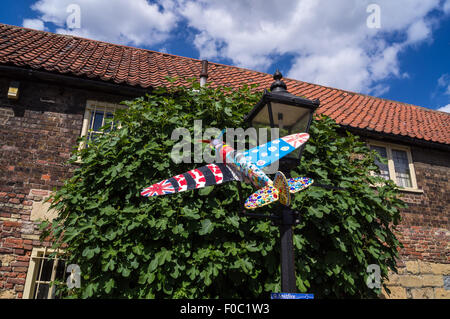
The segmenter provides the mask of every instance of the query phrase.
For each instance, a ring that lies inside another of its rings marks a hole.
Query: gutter
[[[0,65],[0,75],[11,76],[26,80],[35,80],[35,79],[60,85],[63,84],[72,87],[100,91],[107,93],[112,93],[118,95],[137,97],[138,96],[143,96],[152,92],[152,87],[145,88],[139,87],[133,87],[127,84],[117,84],[109,82],[89,79],[84,77],[65,75],[44,71],[40,71],[32,69],[6,65]]]

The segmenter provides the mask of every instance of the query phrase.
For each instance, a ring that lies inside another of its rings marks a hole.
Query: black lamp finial
[[[287,91],[287,87],[286,84],[280,79],[283,77],[280,71],[277,69],[273,76],[274,81],[275,80],[272,84],[270,88],[271,92],[274,92]]]

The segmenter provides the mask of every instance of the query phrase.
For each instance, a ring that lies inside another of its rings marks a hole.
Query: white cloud
[[[437,80],[438,86],[443,86],[447,85],[447,84],[450,79],[450,78],[449,74],[443,74],[443,76],[442,74],[440,78],[439,76],[438,82]]]
[[[365,93],[386,92],[389,88],[385,85],[379,85],[380,81],[390,77],[401,78],[407,76],[402,70],[398,59],[400,53],[409,47],[432,39],[432,20],[429,16],[430,11],[446,9],[441,0],[379,0],[381,28],[377,29],[368,28],[366,22],[370,13],[366,12],[367,6],[373,1],[350,0],[330,1],[320,0],[278,1],[202,0],[198,1],[186,0],[178,0],[180,14],[187,20],[190,27],[198,30],[194,43],[203,58],[227,58],[240,66],[266,71],[271,64],[276,61],[276,56],[286,54],[293,56],[293,65],[287,76],[307,81]]]
[[[42,31],[46,30],[45,26],[43,21],[39,19],[24,19],[22,24],[24,28],[29,28],[37,30],[42,30]]]
[[[450,104],[446,104],[448,105],[438,108],[437,111],[438,111],[450,113]]]
[[[140,46],[148,46],[159,44],[166,48],[165,41],[175,32],[178,22],[184,19],[194,33],[192,44],[197,48],[201,59],[230,59],[234,65],[267,72],[270,66],[282,55],[287,54],[292,58],[292,68],[284,75],[297,79],[364,93],[379,94],[387,92],[390,87],[381,82],[391,77],[400,78],[410,76],[401,69],[399,54],[410,47],[432,40],[432,34],[437,18],[430,18],[430,12],[437,10],[450,14],[450,0],[376,0],[380,10],[381,28],[369,28],[366,21],[370,14],[366,10],[373,0],[341,0],[337,1],[315,0],[280,0],[276,1],[262,0],[160,0],[76,0],[81,10],[81,29],[71,29],[66,26],[67,7],[74,0],[39,0],[31,8],[39,13],[38,20],[55,24],[59,33],[66,33],[110,42]]]
[[[312,82],[339,88],[346,88],[360,90],[367,84],[369,73],[366,67],[369,59],[367,55],[361,49],[355,48],[343,48],[343,49],[331,55],[325,54],[316,54],[297,58],[290,71],[289,77],[309,82]]]
[[[449,14],[450,12],[450,0],[446,0],[445,4],[444,2],[443,11],[447,14]]]
[[[168,0],[162,0],[155,3],[150,3],[145,0],[77,0],[76,2],[79,6],[81,19],[80,28],[69,28],[66,22],[71,13],[67,11],[68,6],[75,2],[72,0],[41,0],[32,5],[32,9],[38,12],[41,20],[47,23],[52,23],[58,26],[56,31],[59,33],[70,34],[110,42],[122,44],[129,44],[138,46],[143,45],[152,45],[166,40],[175,27],[177,22],[177,17],[173,10],[174,9],[172,1]]]
[[[440,87],[444,88],[444,94],[449,95],[450,95],[450,74],[446,74],[448,73],[444,74],[438,79],[437,84],[438,82],[438,87]]]
[[[408,38],[407,43],[415,43],[429,38],[431,31],[430,26],[422,19],[415,22],[408,28],[407,32]]]

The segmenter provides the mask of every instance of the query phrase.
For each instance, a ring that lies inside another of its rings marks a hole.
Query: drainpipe
[[[208,76],[208,61],[206,60],[202,60],[202,69],[200,75],[200,86],[202,87],[206,84]]]

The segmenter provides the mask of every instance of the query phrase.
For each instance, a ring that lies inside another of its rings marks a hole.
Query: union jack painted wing
[[[188,190],[197,189],[208,186],[215,185],[230,181],[241,180],[226,164],[220,163],[215,164],[209,164],[189,171],[183,174],[180,174],[152,185],[142,190],[141,195],[149,197],[176,193]]]
[[[154,196],[161,195],[170,194],[175,192],[174,186],[168,180],[164,180],[160,182],[152,185],[141,192],[141,195],[146,196]]]

